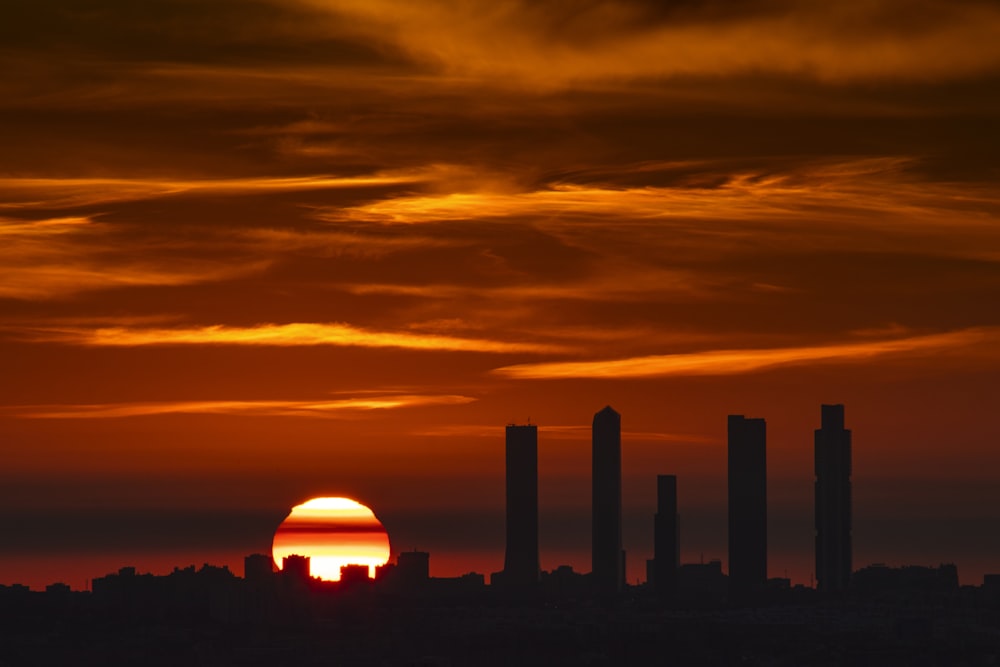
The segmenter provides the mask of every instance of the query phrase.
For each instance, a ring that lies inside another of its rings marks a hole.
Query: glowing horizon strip
[[[815,362],[860,359],[911,352],[924,352],[958,347],[995,340],[1000,336],[1000,327],[978,327],[951,332],[891,340],[818,346],[765,349],[717,350],[678,354],[641,356],[622,359],[578,362],[556,362],[513,365],[494,369],[493,373],[515,379],[603,378],[607,379],[667,376],[716,375],[743,374],[775,367]]]

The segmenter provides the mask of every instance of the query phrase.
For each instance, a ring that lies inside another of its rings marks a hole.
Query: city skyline
[[[772,580],[792,581],[768,571],[767,508],[766,419],[731,415],[727,417],[728,559],[715,559],[727,579],[729,603],[746,604],[763,598]],[[293,565],[293,577],[308,579],[314,553],[322,560],[338,549],[358,547],[357,522],[374,522],[386,545],[366,539],[364,552],[357,561],[341,555],[342,564],[355,580],[363,569],[372,580],[381,566],[398,567],[405,580],[429,577],[429,553],[417,549],[385,551],[384,564],[372,559],[376,550],[388,549],[388,537],[370,510],[347,498],[316,498],[296,508],[275,531],[274,556],[266,556],[274,573]],[[814,499],[815,571],[810,573],[809,586],[821,594],[845,594],[853,576],[851,431],[845,428],[845,405],[821,404],[821,427],[814,431],[815,494]],[[541,591],[539,575],[551,574],[540,567],[538,515],[538,424],[505,425],[505,533],[503,568],[489,576],[503,591],[524,594]],[[621,415],[608,405],[594,415],[592,427],[591,564],[589,590],[599,598],[622,593],[629,584],[626,574],[626,546],[621,539]],[[680,566],[689,564],[680,559],[680,507],[677,500],[677,475],[655,474],[656,504],[652,515],[653,557],[645,562],[645,583],[663,600],[677,599]],[[277,541],[292,519],[305,522],[297,539],[304,551]],[[253,554],[242,557],[248,580],[261,575],[263,554]],[[334,582],[330,568],[310,576]],[[62,580],[47,582],[42,588],[50,589],[67,585]],[[861,569],[885,568],[884,561],[866,563]],[[304,508],[314,515],[304,520],[295,514]],[[137,573],[135,565],[124,565],[119,571]],[[553,571],[573,568],[561,562]],[[484,573],[468,570],[465,574],[483,577]],[[919,563],[906,563],[903,567],[926,567]],[[957,572],[953,560],[946,565]]]
[[[576,566],[578,572],[588,572],[579,556],[562,561],[553,555],[537,545],[547,542],[545,534],[539,535],[537,516],[538,510],[537,498],[539,494],[537,464],[539,452],[538,437],[539,424],[520,425],[508,424],[505,428],[505,460],[500,461],[507,477],[508,488],[504,495],[508,500],[507,535],[500,552],[501,571],[505,571],[508,563],[516,563],[522,571],[520,576],[525,577],[524,568],[528,555],[534,552],[537,562],[545,561],[547,567],[539,567],[537,571],[548,571],[564,565]],[[648,479],[636,478],[630,484],[648,485],[654,480],[656,489],[655,502],[651,507],[645,509],[649,513],[641,519],[648,524],[649,532],[645,539],[636,540],[634,535],[643,531],[635,531],[630,543],[627,539],[620,544],[623,560],[630,546],[649,544],[648,555],[640,546],[639,553],[650,557],[642,562],[632,562],[631,577],[621,581],[634,584],[645,580],[649,565],[644,561],[653,558],[657,538],[656,533],[661,521],[657,516],[661,493],[667,493],[663,497],[668,508],[671,500],[675,503],[676,513],[675,528],[679,529],[683,507],[676,499],[677,475],[654,473],[651,478],[647,470]],[[738,467],[749,465],[751,469],[762,464],[765,489],[767,482],[766,464],[760,461],[761,455],[766,449],[766,426],[764,418],[746,418],[741,415],[729,415],[726,420],[729,445],[729,454],[730,479],[732,479],[733,464]],[[814,459],[814,474],[818,474],[823,465],[819,443],[840,442],[844,436],[847,440],[847,526],[846,556],[841,562],[850,571],[852,544],[850,533],[851,516],[850,503],[851,488],[850,477],[852,471],[850,463],[851,454],[850,441],[851,431],[844,429],[844,406],[840,404],[822,404],[821,409],[821,428],[814,430],[815,445],[813,449]],[[621,458],[623,450],[621,439],[621,415],[607,406],[595,414],[590,448],[591,474],[609,458]],[[804,575],[804,570],[791,579],[794,583],[816,585],[818,589],[830,592],[843,589],[843,585],[827,590],[822,585],[820,560],[822,549],[818,534],[820,523],[822,496],[819,489],[819,477],[813,483],[816,488],[812,500],[814,504],[811,513],[817,522],[811,528],[810,535],[814,536],[812,557],[817,568]],[[750,491],[759,485],[761,476],[757,472],[757,481],[747,485],[746,480],[736,482],[737,487],[745,487],[733,496],[732,485],[730,481],[729,506],[729,515],[726,520],[730,527],[730,536],[733,529],[733,507],[742,517],[755,502],[747,500],[756,492]],[[598,500],[595,492],[600,479],[611,480],[616,477],[614,465],[609,474],[595,475],[590,482],[595,485],[590,494],[590,520],[595,520],[600,513],[597,508],[605,501]],[[788,562],[768,563],[766,536],[762,547],[764,554],[764,569],[770,577],[788,576]],[[684,545],[688,558],[678,558],[678,564],[697,562],[691,556],[695,551],[699,554],[697,560],[704,562],[707,556],[701,544],[688,545],[680,538],[679,543]],[[729,573],[732,556],[731,540],[725,539],[722,546],[730,550],[730,556],[717,552],[709,552],[709,557],[723,562],[723,572]],[[929,562],[908,562],[898,559],[876,557],[863,565],[888,563],[895,566],[908,565],[933,565]],[[453,576],[471,570],[463,562],[451,563],[452,568],[438,575]],[[586,536],[577,535],[578,540],[585,536],[589,549],[596,549],[595,532],[598,524],[594,524]],[[64,559],[55,559],[48,569],[52,572],[58,572],[69,563]],[[160,571],[165,572],[178,566],[179,562],[161,559]],[[554,435],[557,444],[563,429],[557,426],[546,433],[546,428],[541,426],[544,436]],[[739,445],[751,445],[748,458],[746,450],[733,459],[734,443],[741,452]],[[981,573],[990,573],[991,564],[999,559],[991,558],[983,562]],[[705,536],[710,526],[694,526],[686,525],[687,529],[696,528],[696,534]],[[394,540],[390,559],[408,551],[404,548],[398,548]],[[56,580],[35,579],[32,584],[38,589]],[[517,484],[524,479],[534,479],[534,489]],[[617,494],[632,490],[619,479]],[[962,577],[964,582],[974,583],[980,572]],[[231,566],[237,561],[231,555],[226,557],[224,564]],[[751,555],[750,560],[759,564],[749,567],[759,569],[761,560]],[[495,562],[499,554],[493,553],[484,562]],[[937,560],[952,563],[960,560],[943,557]],[[705,540],[707,544],[718,543],[717,538]],[[515,501],[514,507],[508,503],[512,496]],[[87,581],[95,572],[87,571]],[[120,565],[126,565],[125,561],[112,561]],[[482,568],[484,572],[492,572],[490,567]],[[763,506],[766,516],[767,504],[764,499]],[[534,527],[530,519],[533,513],[535,517]],[[519,517],[513,522],[509,522],[512,516]],[[843,462],[843,454],[838,454],[839,460]],[[480,563],[484,560],[473,560],[472,563]],[[607,449],[607,442],[615,446]],[[6,583],[24,583],[12,580]],[[511,551],[512,537],[515,548]],[[737,523],[746,519],[736,518]],[[623,452],[629,452],[626,444]],[[669,496],[671,488],[675,495]],[[843,470],[842,464],[835,464]],[[615,491],[613,483],[610,491]],[[862,552],[867,552],[862,544]],[[861,516],[862,524],[866,517]],[[766,570],[772,566],[777,569]],[[737,588],[747,586],[738,584]],[[416,541],[420,544],[425,544],[420,540]]]
[[[767,418],[768,562],[773,574],[807,584],[815,571],[815,406],[850,406],[854,563],[957,563],[963,580],[993,571],[1000,548],[1000,311],[1000,6],[980,0],[838,3],[603,0],[581,3],[358,0],[54,1],[13,4],[0,29],[0,305],[0,583],[68,578],[74,587],[125,564],[160,572],[180,563],[238,564],[245,554],[264,552],[288,509],[315,497],[358,497],[381,518],[396,550],[426,550],[437,574],[500,571],[504,565],[504,424],[543,423],[538,458],[539,567],[591,570],[592,415],[607,404],[622,414],[621,527],[629,583],[641,578],[652,552],[657,473],[677,475],[682,563],[727,559],[727,414]]]
[[[592,578],[564,568],[543,575],[531,595],[512,595],[510,588],[487,584],[482,573],[442,578],[429,575],[429,553],[404,550],[393,563],[378,568],[373,581],[366,565],[344,565],[338,582],[310,578],[308,557],[286,556],[281,572],[274,572],[270,555],[246,555],[243,578],[224,566],[181,567],[162,577],[125,567],[94,580],[92,591],[75,592],[62,583],[49,586],[43,593],[0,585],[5,654],[16,661],[23,657],[42,664],[61,664],[86,657],[103,664],[134,664],[155,656],[166,664],[188,663],[209,651],[216,657],[264,656],[268,661],[300,662],[305,658],[333,664],[410,663],[417,656],[447,656],[447,663],[476,664],[493,661],[504,664],[571,665],[597,658],[612,664],[651,663],[667,660],[728,664],[736,654],[743,663],[758,658],[781,665],[827,665],[832,654],[881,663],[914,664],[931,656],[943,664],[989,663],[998,655],[995,637],[1000,607],[1000,574],[990,575],[981,586],[960,586],[955,565],[902,567],[868,566],[856,572],[848,593],[829,595],[774,579],[763,596],[741,600],[728,599],[718,561],[678,568],[678,598],[665,598],[649,587],[629,587],[613,598],[592,589]]]

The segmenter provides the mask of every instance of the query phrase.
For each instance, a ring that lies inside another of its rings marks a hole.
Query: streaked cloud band
[[[240,345],[263,346],[317,346],[321,345],[501,353],[537,353],[560,351],[557,346],[525,342],[514,342],[475,338],[468,338],[401,331],[375,331],[341,323],[290,323],[286,324],[264,324],[248,327],[241,327],[217,325],[185,328],[132,328],[118,327],[87,329],[69,328],[32,333],[27,338],[40,342],[53,342],[100,347],[130,347],[160,345]]]
[[[179,414],[205,414],[251,416],[334,417],[343,412],[380,410],[433,405],[459,405],[474,402],[475,398],[459,395],[437,395],[389,394],[321,401],[264,400],[256,401],[226,400],[204,401],[144,402],[124,403],[11,406],[3,410],[6,414],[22,418],[45,419],[100,419]]]
[[[611,360],[520,364],[494,369],[494,373],[514,379],[551,379],[584,378],[619,379],[665,376],[728,375],[749,373],[783,366],[838,361],[853,361],[894,354],[923,353],[959,349],[1000,339],[1000,328],[984,327],[930,335],[917,336],[888,340],[846,343],[817,346],[735,350],[718,350],[666,355],[651,355]]]

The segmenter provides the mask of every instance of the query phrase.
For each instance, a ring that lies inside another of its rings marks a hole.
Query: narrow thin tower
[[[822,592],[837,593],[845,591],[849,584],[852,568],[851,453],[851,431],[844,428],[844,405],[821,405],[821,428],[815,430],[814,441],[815,467],[815,524],[816,534],[815,549],[818,590]]]
[[[539,583],[538,492],[537,440],[537,427],[533,425],[511,425],[506,426],[506,546],[504,572],[504,583],[512,588],[531,589]]]
[[[592,430],[592,577],[595,590],[600,593],[614,593],[623,590],[625,579],[625,569],[622,539],[621,441],[620,437],[621,421],[619,413],[608,406],[594,415]]]
[[[729,585],[731,598],[740,602],[752,598],[764,590],[767,579],[767,513],[766,490],[766,421],[760,418],[748,419],[741,415],[729,415],[728,420],[728,453]]]

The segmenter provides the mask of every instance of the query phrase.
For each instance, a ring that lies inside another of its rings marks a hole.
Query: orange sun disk
[[[369,566],[369,577],[374,577],[376,567],[387,562],[390,555],[389,537],[381,522],[369,508],[349,498],[335,497],[322,497],[313,499],[294,507],[275,532],[272,547],[272,556],[280,570],[284,558],[290,555],[309,556],[311,576],[330,581],[340,581],[340,567],[350,564]]]

